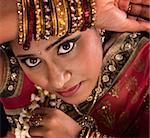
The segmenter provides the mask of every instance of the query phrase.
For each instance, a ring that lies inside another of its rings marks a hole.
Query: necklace
[[[96,90],[94,95],[92,104],[90,108],[86,114],[89,114],[91,110],[95,104],[97,100],[98,94],[98,92]],[[83,116],[85,114],[81,112],[75,104],[73,104],[73,106],[75,110],[79,115]]]
[[[93,91],[94,95],[92,99],[93,99],[92,102],[92,104],[91,104],[89,109],[88,109],[87,113],[82,113],[76,105],[73,105],[73,106],[75,110],[78,114],[78,115],[82,116],[76,120],[81,127],[84,128],[92,129],[95,128],[96,130],[97,126],[94,118],[90,116],[90,113],[98,98],[99,93],[103,90],[101,89],[100,84],[100,78],[99,76],[98,82],[96,87]]]

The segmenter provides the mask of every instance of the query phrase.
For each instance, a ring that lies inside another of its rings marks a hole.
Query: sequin
[[[121,54],[117,54],[115,57],[115,59],[119,61],[123,60],[123,56]]]
[[[16,79],[17,75],[16,73],[12,73],[11,76],[12,81],[14,81]]]
[[[88,103],[89,102],[93,100],[93,96],[89,96],[87,99]]]
[[[50,104],[53,108],[54,107],[56,106],[56,102],[50,102]]]
[[[114,72],[116,69],[114,65],[109,65],[108,69],[112,72]]]
[[[16,61],[15,57],[11,57],[10,62],[12,63],[10,64],[15,64],[16,62]]]
[[[131,43],[126,43],[124,47],[125,50],[130,50],[132,46]]]
[[[8,88],[9,91],[12,91],[14,87],[12,86],[14,85],[9,85]]]
[[[108,75],[104,75],[102,78],[103,82],[108,82],[109,80],[109,76]]]

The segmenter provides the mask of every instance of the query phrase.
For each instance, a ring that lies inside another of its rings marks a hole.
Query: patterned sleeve
[[[19,64],[12,51],[9,47],[3,46],[2,46],[0,50],[2,50],[4,57],[4,64],[5,64],[3,76],[2,75],[4,81],[2,86],[0,89],[0,100],[3,104],[5,109],[14,109],[23,107],[29,104],[30,102],[30,100],[31,94],[35,92],[35,90],[36,90],[34,85],[28,78],[24,73],[19,65]]]

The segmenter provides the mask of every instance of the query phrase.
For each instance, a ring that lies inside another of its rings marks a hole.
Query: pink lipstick
[[[78,84],[66,90],[62,91],[57,91],[58,94],[64,97],[68,97],[72,96],[77,92],[81,85],[81,83]]]

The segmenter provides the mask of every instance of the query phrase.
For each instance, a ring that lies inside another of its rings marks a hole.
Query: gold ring
[[[130,3],[127,10],[128,13],[130,13],[132,9],[132,5]]]
[[[41,123],[43,119],[43,116],[39,114],[35,114],[37,115],[32,115],[30,119],[31,123],[31,124],[33,127],[37,127],[40,126]]]

